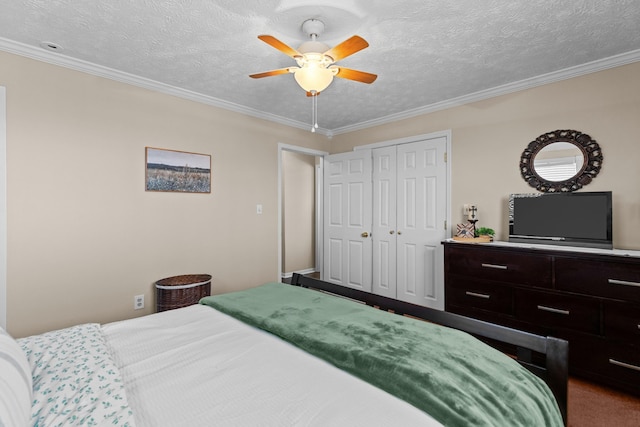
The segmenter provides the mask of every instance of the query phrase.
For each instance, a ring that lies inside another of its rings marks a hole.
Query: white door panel
[[[323,278],[327,281],[371,292],[371,266],[372,256],[371,229],[371,150],[363,150],[327,156],[326,163],[329,173],[325,174],[325,207],[325,239]]]
[[[370,259],[365,260],[365,252],[368,252],[366,246],[371,246],[359,240],[352,240],[348,242],[349,248],[349,255],[347,259],[349,264],[347,271],[348,271],[348,280],[347,284],[348,286],[360,289],[370,289],[370,284],[365,282],[368,277],[370,277],[365,270],[370,267]],[[370,243],[370,238],[366,240]]]
[[[423,255],[424,275],[425,279],[423,282],[423,296],[427,299],[434,299],[438,293],[437,290],[437,266],[436,262],[437,257],[436,252],[441,245],[439,241],[436,246],[430,246],[428,245],[423,247]]]
[[[396,298],[396,207],[396,146],[373,149],[373,224],[372,228],[373,258],[372,292],[376,294]]]
[[[440,242],[446,237],[445,221],[446,217],[446,165],[445,160],[446,138],[436,139],[398,145],[398,181],[400,188],[397,201],[398,217],[398,246],[403,248],[397,252],[398,277],[397,288],[397,298],[404,301],[436,308],[443,308],[443,284],[441,280],[443,267],[438,252],[442,250]]]
[[[335,283],[341,283],[343,280],[343,259],[342,255],[343,239],[329,239],[328,243],[325,244],[325,251],[327,251],[327,245],[329,248],[328,253],[330,258],[325,258],[328,262],[325,267],[324,277],[325,280]]]

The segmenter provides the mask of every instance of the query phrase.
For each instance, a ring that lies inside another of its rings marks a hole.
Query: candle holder
[[[477,212],[478,214],[478,209],[476,205],[471,205],[470,207],[469,205],[468,216],[468,220],[472,225],[473,235],[475,238],[476,224],[478,220],[478,217]]]

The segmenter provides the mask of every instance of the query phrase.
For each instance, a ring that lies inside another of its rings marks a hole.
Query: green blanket
[[[201,302],[253,326],[267,331],[421,409],[446,426],[563,426],[561,415],[551,392],[543,382],[510,358],[463,332],[375,309],[362,304],[310,290],[279,283],[269,283],[252,289],[203,298]]]

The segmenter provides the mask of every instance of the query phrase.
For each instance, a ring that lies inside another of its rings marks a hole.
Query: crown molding
[[[78,59],[68,57],[63,54],[50,52],[41,48],[20,43],[0,37],[0,50],[32,59],[120,82],[204,104],[216,107],[291,127],[307,130],[311,129],[309,124],[261,111],[237,104],[152,80]],[[331,137],[331,131],[320,127],[316,132]]]
[[[309,130],[309,124],[261,111],[206,95],[162,83],[156,81],[77,59],[71,58],[60,53],[53,53],[40,48],[20,43],[0,37],[0,50],[59,66],[170,95],[261,119],[304,130]],[[527,89],[592,73],[640,61],[640,49],[633,51],[523,80],[413,109],[367,121],[334,129],[319,128],[316,132],[331,138],[336,135],[364,129],[418,116]]]
[[[603,59],[534,77],[481,91],[428,105],[349,126],[333,129],[331,134],[336,135],[364,129],[443,110],[508,94],[548,84],[629,64],[640,61],[640,49]]]

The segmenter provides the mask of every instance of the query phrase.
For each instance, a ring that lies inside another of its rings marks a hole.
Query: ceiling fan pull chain
[[[315,98],[312,94],[311,98],[312,104],[312,115],[311,119],[312,123],[311,132],[315,132],[314,122],[315,118],[315,102],[314,98]]]
[[[314,97],[314,107],[315,111],[314,122],[314,129],[317,129],[318,127],[318,109],[317,105],[318,93],[316,93]]]
[[[311,132],[315,132],[318,127],[317,120],[317,93],[314,89],[314,91],[311,91],[312,109],[312,125]]]

